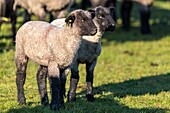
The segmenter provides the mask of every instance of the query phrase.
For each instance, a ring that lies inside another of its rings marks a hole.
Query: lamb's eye
[[[86,19],[81,19],[82,22],[86,21],[84,20]]]

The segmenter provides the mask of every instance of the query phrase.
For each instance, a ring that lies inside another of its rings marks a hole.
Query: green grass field
[[[103,44],[102,52],[100,56],[95,70],[94,85],[94,93],[96,101],[91,103],[86,101],[85,94],[86,90],[85,73],[85,66],[80,64],[80,81],[78,85],[77,96],[77,101],[72,103],[65,102],[65,107],[59,112],[64,113],[170,113],[170,1],[167,0],[161,1],[156,0],[153,5],[150,23],[152,31],[152,35],[141,35],[139,29],[139,17],[136,5],[134,6],[131,19],[132,25],[130,32],[126,32],[121,29],[121,21],[119,18],[117,28],[114,33],[105,33],[102,39],[102,46]],[[11,41],[10,37],[11,33],[10,24],[4,24],[1,26],[0,37],[0,113],[53,113],[49,106],[43,107],[40,103],[36,78],[37,64],[30,61],[28,65],[27,73],[27,77],[25,85],[25,93],[27,100],[27,105],[18,105],[15,79],[16,78],[15,71],[14,56],[15,48],[11,45]],[[17,28],[22,24],[22,17],[18,17],[18,21]],[[68,91],[70,74],[68,75],[66,87]],[[48,92],[49,90],[49,84],[48,86]]]

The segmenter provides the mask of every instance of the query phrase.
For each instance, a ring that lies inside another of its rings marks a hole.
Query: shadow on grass
[[[84,98],[80,97],[79,96],[84,95],[85,95],[85,90],[76,95],[78,96],[77,100],[76,102],[70,103],[65,103],[65,108],[61,110],[61,113],[76,113],[81,111],[81,113],[105,113],[103,112],[112,113],[166,113],[166,109],[156,108],[150,108],[152,107],[138,109],[136,108],[131,108],[125,105],[119,103],[118,101],[114,100],[114,97],[124,97],[128,95],[136,96],[148,94],[157,94],[163,91],[170,91],[170,83],[169,85],[170,77],[170,73],[166,73],[168,74],[164,74],[156,76],[144,77],[140,79],[136,80],[130,80],[119,83],[113,83],[105,84],[101,86],[97,87],[94,88],[94,93],[95,95],[99,94],[103,96],[97,98],[95,102],[87,102],[84,96],[82,97]],[[33,107],[28,105],[24,107],[16,109],[11,109],[6,113],[29,113],[29,112],[33,113],[40,112],[44,113],[47,112],[51,112],[49,106],[45,107],[41,106],[37,106]],[[105,93],[109,92],[113,92],[112,93],[111,95],[102,95],[104,91]]]
[[[124,97],[128,95],[137,96],[147,94],[147,93],[152,94],[157,94],[163,91],[167,92],[170,91],[170,83],[169,85],[170,77],[170,73],[166,73],[168,74],[157,75],[159,76],[142,77],[141,79],[137,80],[130,80],[119,83],[111,83],[107,84],[94,88],[96,94],[99,94],[103,92],[103,91],[108,92],[112,92],[113,94],[113,96]]]
[[[64,113],[166,113],[166,110],[159,108],[142,108],[140,109],[130,108],[123,105],[119,104],[115,101],[111,99],[99,99],[92,103],[88,102],[84,102],[78,101],[82,104],[76,104],[79,102],[70,103],[66,103],[64,108],[59,111],[51,111],[49,106],[44,107],[42,106],[29,107],[29,106],[22,107],[18,109],[11,109],[6,113],[57,113],[55,112]]]
[[[43,107],[45,106],[39,106],[41,105],[33,107],[26,105],[22,107],[17,109],[14,108],[9,110],[9,111],[6,112],[9,113],[50,113],[48,111],[51,109],[47,106]],[[48,108],[48,109],[47,110],[47,108]]]

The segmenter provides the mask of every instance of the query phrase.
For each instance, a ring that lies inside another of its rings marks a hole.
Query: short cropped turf
[[[139,15],[138,13],[137,4],[134,4],[131,20],[131,28],[129,32],[127,32],[121,29],[121,21],[119,12],[120,6],[118,2],[117,11],[118,18],[117,27],[114,32],[105,33],[102,39],[102,52],[99,58],[94,74],[95,74],[94,81],[94,94],[96,101],[94,102],[87,102],[85,97],[86,91],[86,85],[85,78],[86,74],[84,65],[80,65],[80,79],[77,91],[77,102],[68,103],[65,98],[65,107],[58,112],[63,113],[170,113],[170,1],[166,0],[155,0],[152,9],[152,15],[150,21],[152,31],[152,35],[142,35],[139,30],[140,24]],[[27,105],[19,105],[17,102],[17,95],[15,79],[16,77],[15,72],[16,70],[14,60],[15,47],[11,43],[11,24],[4,24],[1,26],[0,37],[0,113],[52,113],[55,111],[51,111],[49,106],[41,106],[39,96],[36,78],[37,64],[31,61],[28,63],[27,76],[26,82],[24,87],[25,89],[25,94],[27,101]],[[21,25],[23,18],[19,15],[17,22],[17,27],[18,29]],[[66,87],[68,92],[69,85],[70,73],[68,74]],[[50,97],[49,84],[48,85],[49,98]]]

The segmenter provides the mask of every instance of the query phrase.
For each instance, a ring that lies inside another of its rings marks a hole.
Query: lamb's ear
[[[108,8],[110,11],[110,13],[113,13],[115,11],[115,7],[111,6]]]
[[[75,19],[75,15],[73,14],[69,15],[65,20],[66,24],[66,26],[70,26],[70,24],[72,28],[72,24],[73,24]]]
[[[92,20],[95,16],[95,10],[91,9],[86,10],[91,13]]]

